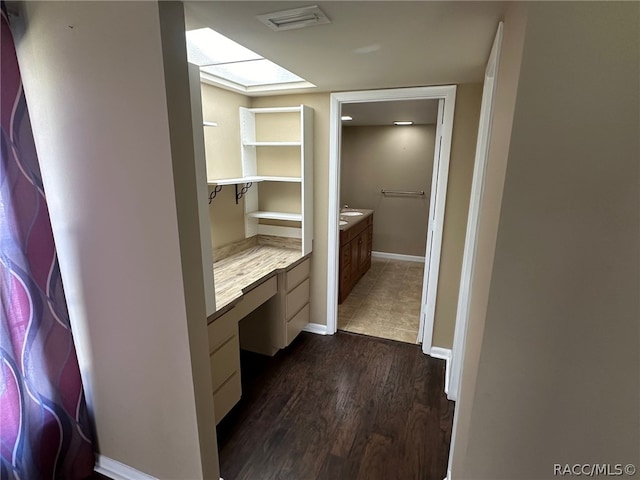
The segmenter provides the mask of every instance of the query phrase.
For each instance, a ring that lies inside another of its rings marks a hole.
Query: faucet
[[[346,209],[350,208],[349,207],[348,204],[346,204],[343,206],[343,210]]]

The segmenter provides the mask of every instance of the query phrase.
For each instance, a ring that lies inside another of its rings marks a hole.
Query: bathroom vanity
[[[361,209],[346,209],[340,212],[339,263],[339,289],[338,302],[342,303],[362,276],[368,271],[371,266],[372,243],[373,233],[373,210]]]

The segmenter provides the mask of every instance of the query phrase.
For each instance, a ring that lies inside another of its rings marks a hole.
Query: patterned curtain
[[[0,396],[1,478],[29,480],[52,479],[84,479],[92,474],[94,463],[93,444],[79,371],[40,172],[12,36],[6,14],[3,7],[0,39],[1,87],[0,240]]]

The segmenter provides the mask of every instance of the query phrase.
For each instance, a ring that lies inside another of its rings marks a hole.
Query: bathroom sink
[[[362,216],[363,214],[362,212],[352,211],[348,211],[346,212],[342,212],[341,211],[340,216]]]
[[[348,224],[348,222],[346,221],[340,220],[339,223],[340,226],[343,226]]]

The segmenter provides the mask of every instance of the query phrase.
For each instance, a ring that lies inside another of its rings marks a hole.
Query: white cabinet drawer
[[[240,372],[235,372],[214,394],[214,412],[216,424],[218,424],[231,409],[241,398],[241,387]]]
[[[288,346],[309,322],[310,316],[310,307],[308,303],[291,319],[287,322],[286,331],[286,345]]]
[[[210,354],[219,348],[232,337],[238,335],[237,320],[234,309],[231,310],[218,318],[208,325],[207,331],[208,329],[209,350]]]
[[[210,357],[210,361],[211,373],[213,392],[219,389],[221,385],[235,373],[240,370],[239,345],[238,335],[235,335],[226,342],[221,345]]]
[[[286,294],[286,300],[285,315],[287,322],[294,315],[299,312],[302,307],[309,302],[309,294],[310,282],[308,278],[290,292]]]
[[[294,287],[298,286],[301,282],[309,277],[310,269],[310,260],[308,259],[303,262],[292,269],[286,273],[285,288],[287,292],[291,291]]]
[[[253,311],[277,293],[277,280],[276,276],[272,276],[251,290],[243,294],[242,298],[234,308],[232,311],[236,309],[236,316],[238,321]]]

